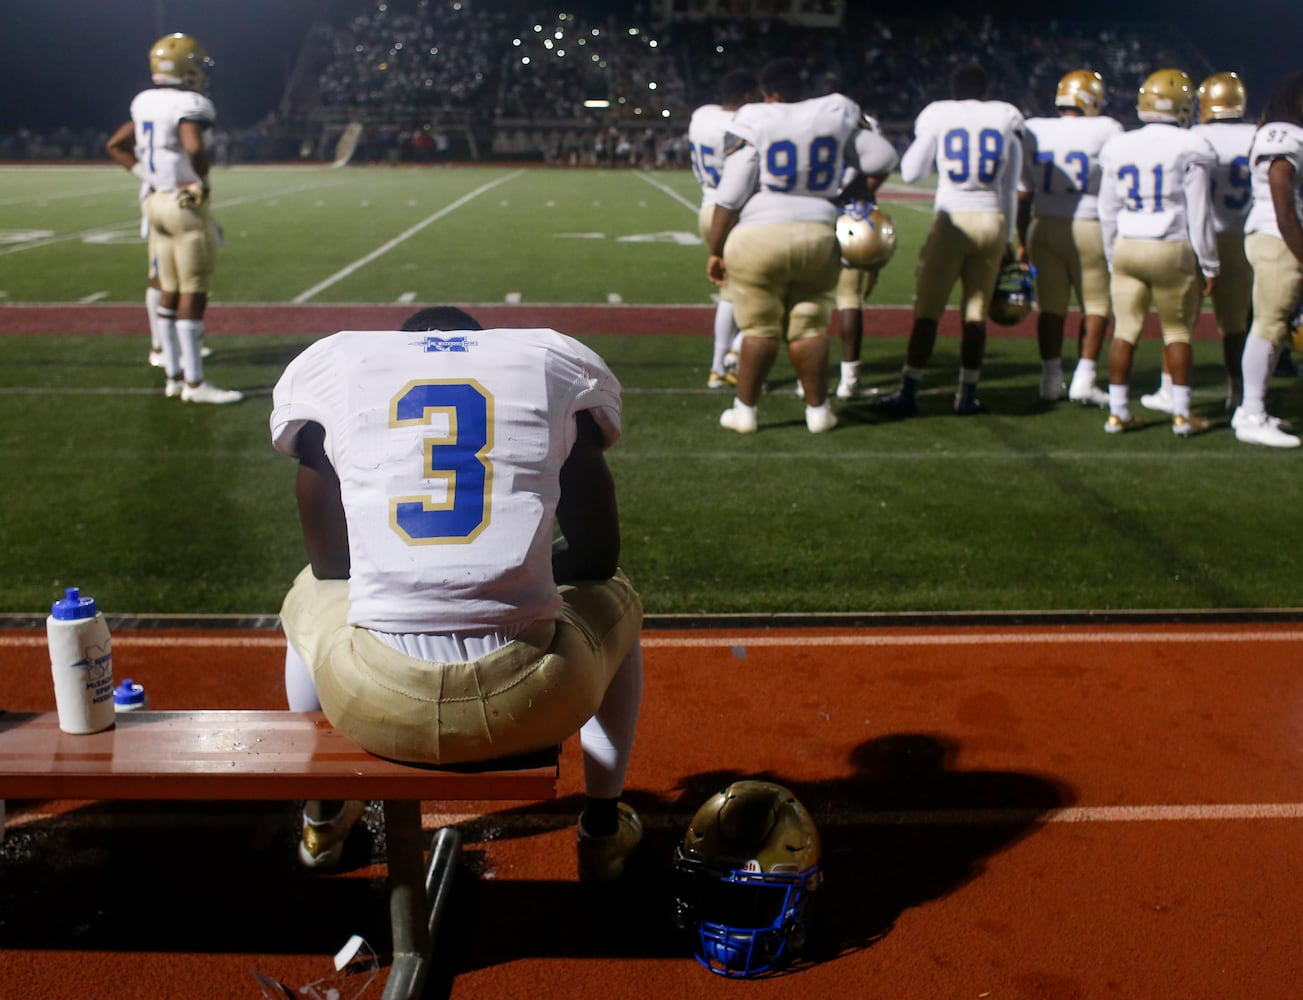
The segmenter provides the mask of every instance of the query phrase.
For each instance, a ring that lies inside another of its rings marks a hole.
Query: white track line
[[[360,258],[316,285],[306,290],[290,301],[296,304],[300,304],[309,300],[322,291],[332,286],[401,244],[434,222],[439,220],[480,195],[505,182],[522,175],[525,171],[521,169],[496,179],[475,189],[424,219],[370,253]]]
[[[1091,631],[1053,631],[1018,633],[886,635],[872,633],[819,636],[731,636],[725,633],[700,637],[667,637],[645,632],[641,642],[644,648],[697,648],[890,647],[947,646],[1122,644],[1149,643],[1226,643],[1267,642],[1297,643],[1303,640],[1303,630],[1293,629],[1250,631],[1194,631],[1187,629],[1178,630],[1097,632]],[[168,636],[116,635],[112,641],[117,648],[284,648],[285,639],[278,632],[264,636]],[[0,635],[0,648],[44,647],[48,644],[45,634]]]

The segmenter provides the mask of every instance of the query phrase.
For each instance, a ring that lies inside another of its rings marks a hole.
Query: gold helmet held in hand
[[[1060,80],[1056,91],[1055,106],[1059,108],[1075,108],[1087,116],[1098,116],[1102,110],[1104,98],[1104,89],[1101,75],[1097,72],[1087,69],[1078,69],[1065,74]]]
[[[1201,124],[1216,120],[1238,120],[1244,118],[1247,100],[1245,87],[1235,72],[1219,72],[1207,77],[1199,86],[1197,91],[1198,105],[1198,119]]]
[[[1137,114],[1143,122],[1169,122],[1185,127],[1191,123],[1193,116],[1194,89],[1190,77],[1180,69],[1168,68],[1153,72],[1139,88],[1137,102]]]
[[[206,71],[214,65],[204,47],[193,37],[180,33],[173,33],[160,38],[150,49],[149,60],[152,79],[155,84],[176,86],[195,91],[202,91],[206,82]]]
[[[895,253],[897,240],[894,220],[883,210],[875,206],[867,211],[848,205],[843,208],[843,213],[835,220],[836,233],[842,259],[849,266],[865,270],[877,270],[886,265]]]

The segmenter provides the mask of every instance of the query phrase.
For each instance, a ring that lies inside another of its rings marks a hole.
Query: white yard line
[[[296,304],[306,302],[322,291],[341,281],[401,244],[430,225],[486,192],[525,173],[522,168],[477,188],[424,219],[366,255],[353,262],[316,285],[306,290],[290,301]]]

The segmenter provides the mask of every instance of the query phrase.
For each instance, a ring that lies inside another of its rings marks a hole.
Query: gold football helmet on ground
[[[1059,108],[1075,108],[1088,116],[1097,116],[1101,114],[1104,98],[1103,80],[1099,73],[1088,69],[1078,69],[1065,74],[1060,80],[1056,91],[1055,106]]]
[[[847,203],[835,223],[836,233],[842,259],[850,267],[867,270],[876,270],[886,265],[895,252],[897,240],[894,220],[881,208],[873,207],[866,211],[864,203]]]
[[[1198,119],[1200,123],[1218,120],[1236,120],[1244,118],[1247,101],[1245,87],[1235,72],[1219,72],[1207,77],[1199,86],[1197,91],[1198,105]]]
[[[206,81],[206,71],[214,65],[204,47],[193,37],[180,33],[173,33],[160,38],[150,49],[149,60],[152,79],[155,84],[179,86],[189,90],[202,91]]]
[[[1171,122],[1186,128],[1191,122],[1193,117],[1194,88],[1190,77],[1180,69],[1169,68],[1156,71],[1146,78],[1139,89],[1137,101],[1137,113],[1143,122]]]

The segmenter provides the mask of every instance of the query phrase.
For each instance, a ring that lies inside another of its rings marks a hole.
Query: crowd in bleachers
[[[748,18],[658,23],[643,3],[630,3],[618,15],[599,4],[574,4],[567,13],[526,3],[464,4],[458,0],[367,0],[353,16],[319,22],[304,40],[299,62],[311,70],[297,75],[277,114],[232,143],[233,160],[325,156],[341,121],[359,120],[369,127],[362,149],[378,160],[496,155],[561,163],[651,166],[682,163],[681,139],[693,107],[714,99],[718,80],[733,67],[756,68],[779,55],[796,55],[817,68],[880,120],[889,136],[906,143],[918,110],[944,95],[948,74],[956,64],[976,57],[994,78],[991,93],[1032,113],[1049,113],[1055,83],[1066,70],[1086,65],[1103,73],[1111,96],[1109,114],[1134,125],[1133,96],[1141,79],[1157,65],[1180,65],[1196,77],[1213,68],[1174,33],[1148,25],[1086,25],[1062,21],[998,20],[988,16],[880,17],[851,5],[842,28],[798,28],[777,19]],[[0,135],[0,157],[8,159],[101,158],[99,135]],[[448,145],[445,133],[449,120],[479,140]],[[439,141],[433,152],[422,134]]]

